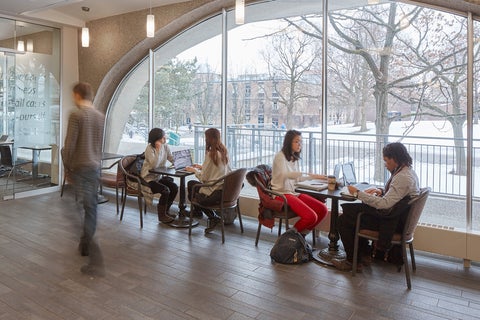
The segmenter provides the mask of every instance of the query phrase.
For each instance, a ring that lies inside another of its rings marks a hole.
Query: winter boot
[[[172,222],[174,219],[166,214],[167,206],[164,204],[160,204],[160,202],[157,206],[158,218],[160,222],[167,223],[167,224]]]

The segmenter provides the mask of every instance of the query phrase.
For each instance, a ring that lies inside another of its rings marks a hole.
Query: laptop
[[[184,171],[185,167],[192,166],[193,164],[190,150],[188,149],[182,149],[184,150],[173,151],[172,154],[174,161],[173,165],[175,170],[178,171]]]
[[[0,142],[6,142],[8,139],[8,135],[2,135],[0,138]]]
[[[354,165],[353,162],[349,162],[342,165],[343,178],[345,186],[352,185],[356,187],[358,189],[362,191],[371,187],[371,185],[365,182],[359,183],[357,182],[355,173],[354,169]]]

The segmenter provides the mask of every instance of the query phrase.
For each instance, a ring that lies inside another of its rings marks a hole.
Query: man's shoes
[[[78,248],[78,250],[81,256],[88,256],[89,254],[89,246],[88,244],[84,242],[80,242]]]
[[[331,262],[335,267],[337,270],[342,271],[351,271],[353,266],[351,262],[345,259],[335,259],[335,258],[331,260]],[[357,268],[356,272],[361,272],[362,270],[362,264],[357,264]]]
[[[221,224],[221,218],[217,217],[212,217],[214,218],[209,218],[207,222],[207,228],[205,230],[205,234],[211,233],[220,222]]]
[[[80,270],[83,274],[88,275],[94,277],[104,277],[105,275],[105,270],[103,266],[96,266],[89,264],[82,266]]]

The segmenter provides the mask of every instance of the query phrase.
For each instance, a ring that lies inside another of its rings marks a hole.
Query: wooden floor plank
[[[113,201],[98,206],[97,239],[104,257],[106,268],[106,277],[89,277],[80,273],[80,268],[89,258],[79,256],[77,247],[80,235],[82,208],[69,191],[61,199],[58,193],[2,202],[0,209],[0,320],[7,319],[189,319],[267,320],[274,319],[374,319],[480,319],[480,268],[477,262],[469,269],[464,269],[461,260],[416,251],[418,271],[412,275],[412,291],[407,291],[403,271],[398,273],[393,266],[375,263],[355,277],[312,262],[304,265],[281,265],[270,262],[269,252],[276,238],[276,230],[263,229],[258,247],[254,246],[257,221],[244,216],[245,234],[240,233],[238,222],[226,227],[226,242],[222,245],[219,229],[209,236],[204,236],[205,219],[189,238],[187,229],[177,229],[158,223],[156,214],[149,212],[144,216],[144,229],[139,228],[138,208],[134,199],[128,201],[123,222],[119,220]],[[324,236],[318,239],[318,248],[328,245],[328,239]],[[115,196],[107,192],[106,196],[113,200]]]

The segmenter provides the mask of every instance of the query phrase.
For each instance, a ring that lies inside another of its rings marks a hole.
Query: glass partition
[[[2,147],[2,192],[3,198],[10,198],[18,193],[59,184],[58,149],[60,134],[60,33],[58,29],[30,23],[5,19],[0,19],[0,25],[4,26],[0,32],[0,60],[1,130],[2,134],[7,136],[8,147],[5,143]]]

